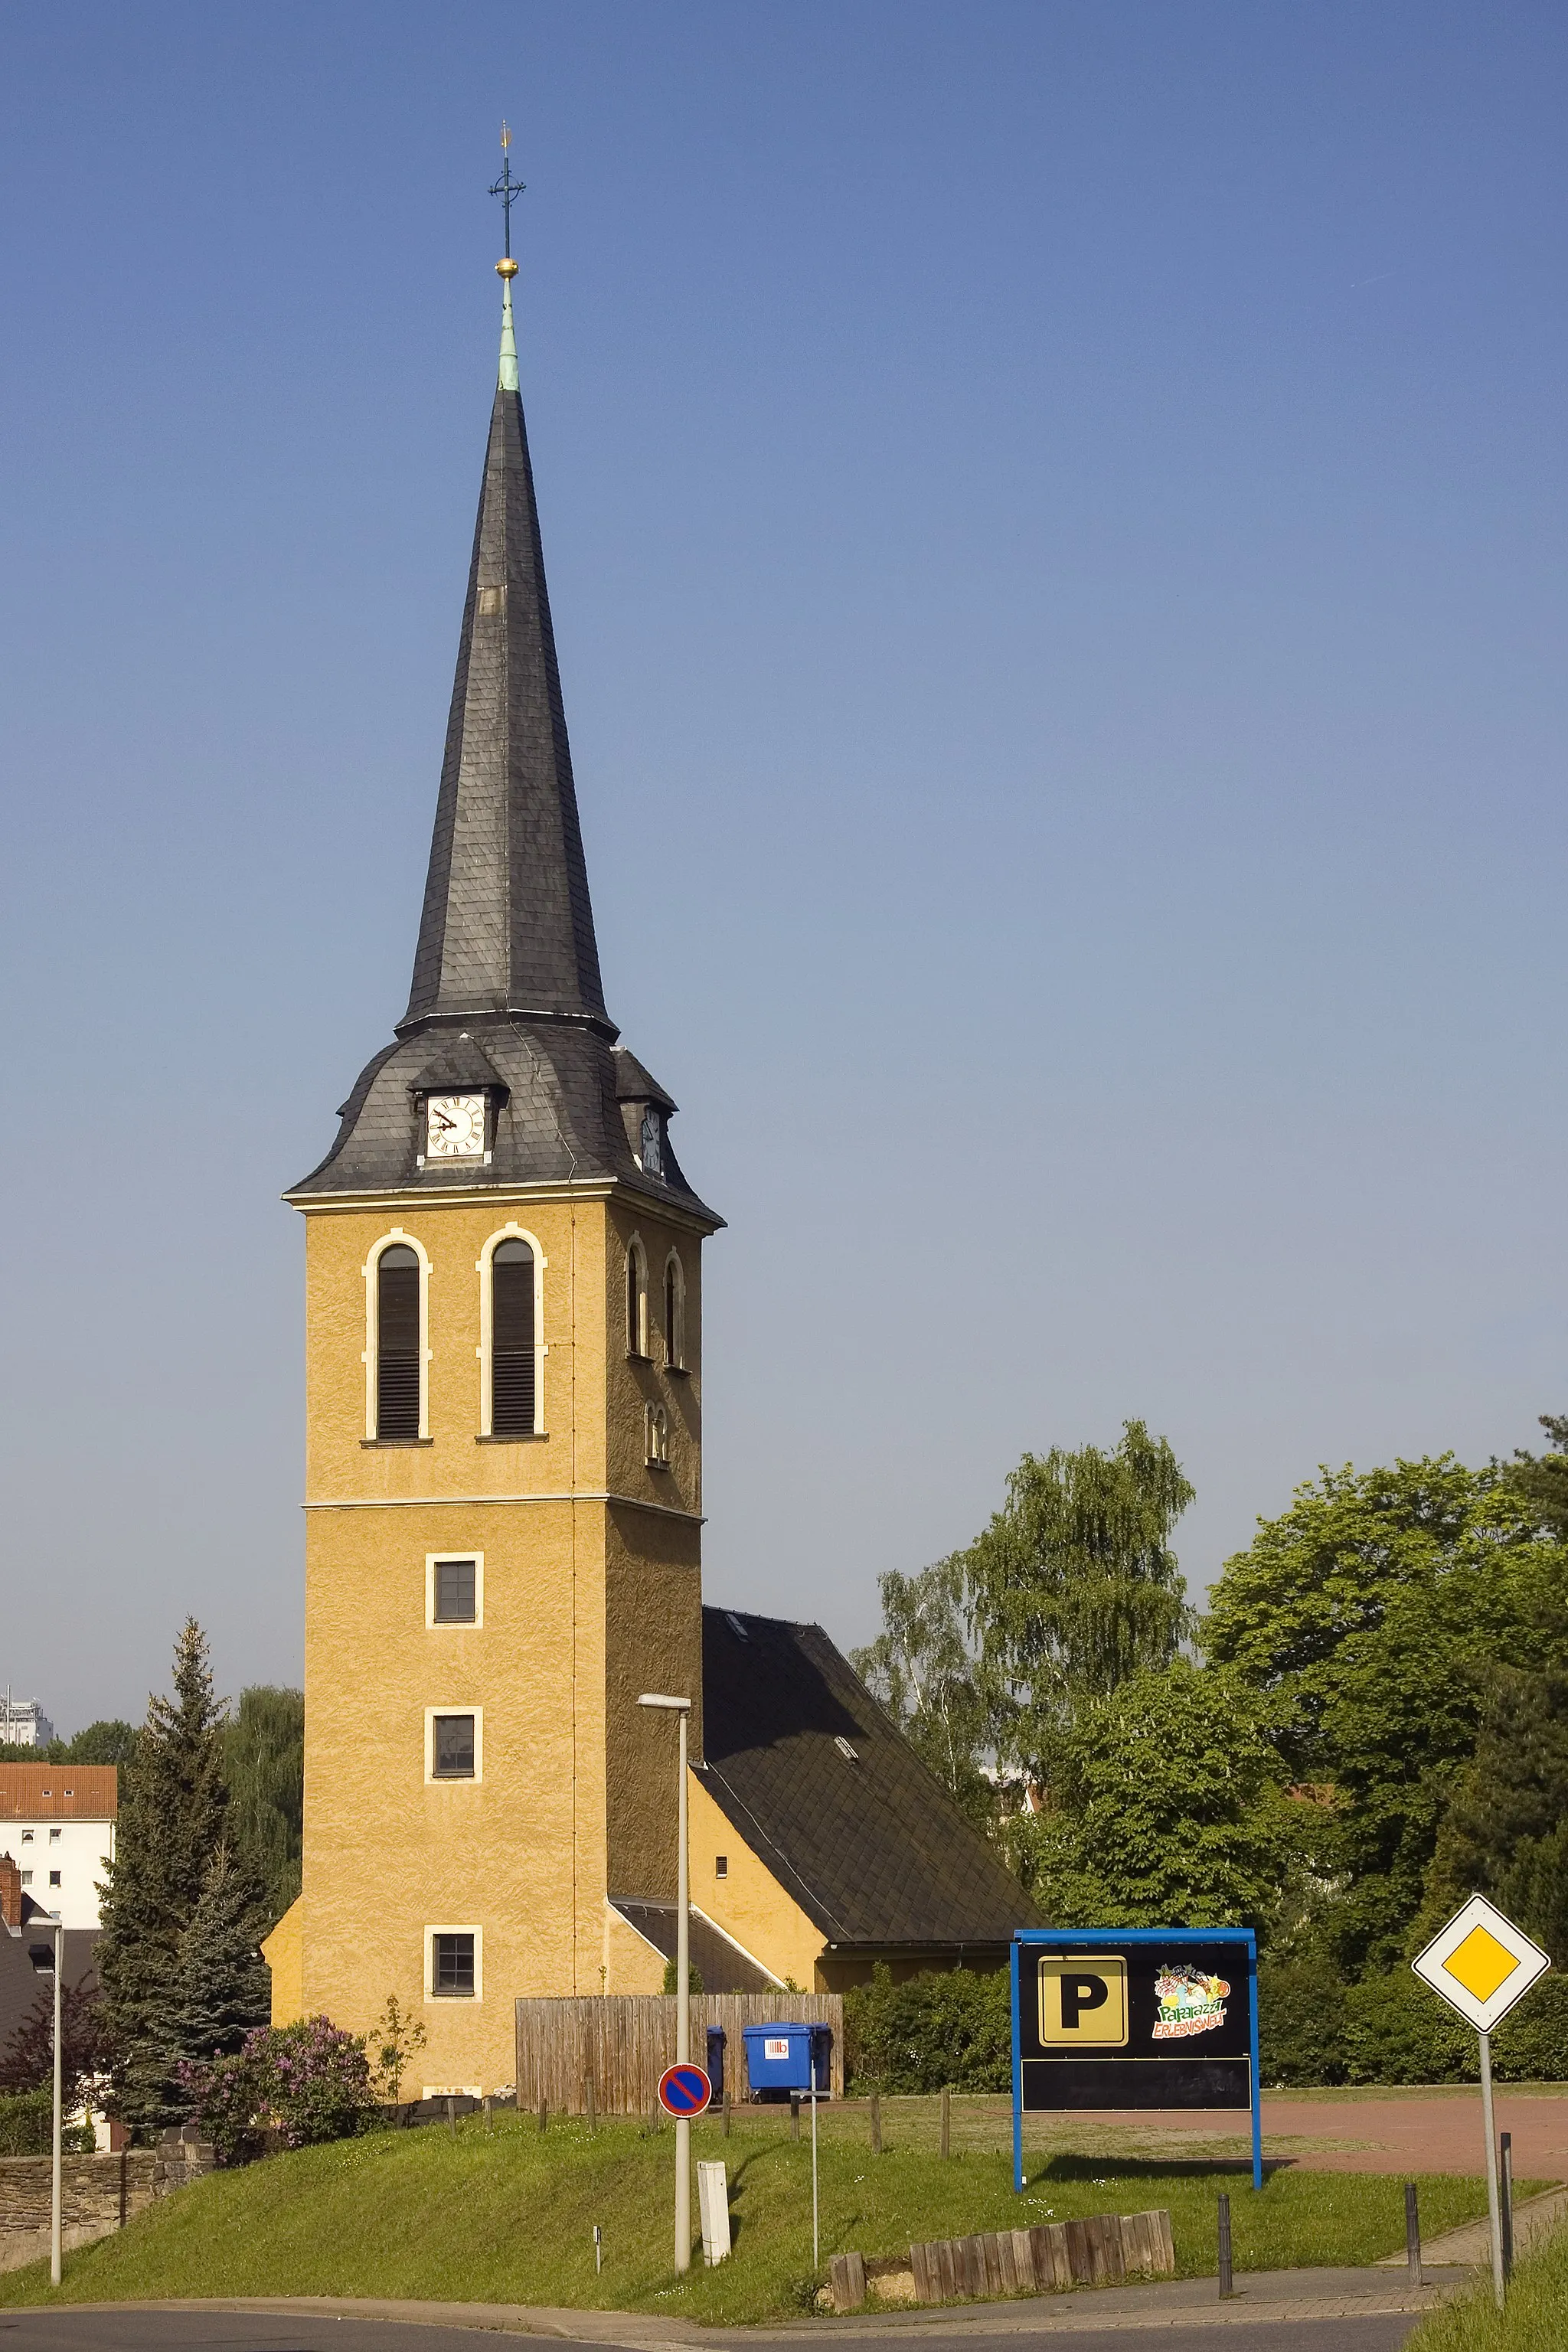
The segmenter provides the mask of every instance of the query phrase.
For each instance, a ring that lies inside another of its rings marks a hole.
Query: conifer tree
[[[182,2047],[181,1941],[195,1912],[226,1829],[226,1794],[222,1770],[222,1712],[215,1696],[205,1640],[195,1620],[187,1620],[175,1644],[173,1697],[153,1695],[131,1760],[122,1769],[115,1856],[106,1868],[97,1960],[110,2032],[117,2046],[115,2104],[125,2121],[142,2137],[182,2117],[186,2109],[173,2076]]]
[[[256,1870],[220,1843],[209,1866],[201,1894],[178,1946],[179,2009],[174,2021],[181,2056],[203,2061],[237,2052],[247,2032],[270,2019],[270,1975],[258,1947],[268,1923],[264,1891]]]

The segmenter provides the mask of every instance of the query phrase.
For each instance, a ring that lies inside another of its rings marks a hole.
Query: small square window
[[[432,1993],[437,1997],[473,1998],[475,1990],[475,1937],[472,1933],[437,1933],[432,1938]]]
[[[51,1843],[59,1842],[61,1835],[61,1831],[57,1827],[50,1827],[48,1833],[48,1837]]]
[[[473,1623],[476,1618],[476,1562],[472,1559],[439,1559],[435,1562],[434,1617],[436,1622],[445,1624]]]
[[[20,1874],[20,1881],[22,1885],[26,1886],[31,1885],[33,1881],[33,1874],[31,1870],[23,1870]]]
[[[432,1778],[474,1778],[476,1759],[475,1719],[472,1714],[435,1715],[432,1719]]]
[[[48,1874],[48,1882],[51,1886],[58,1886],[61,1883],[61,1873],[58,1870],[51,1870]]]
[[[714,1874],[716,1878],[722,1879],[727,1877],[728,1868],[728,1859],[726,1855],[721,1854],[715,1856]]]
[[[22,1832],[22,1843],[33,1843],[35,1838],[35,1832],[31,1829],[24,1829]]]

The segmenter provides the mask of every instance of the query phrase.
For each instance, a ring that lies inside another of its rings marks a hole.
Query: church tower
[[[405,2091],[491,2090],[514,2079],[513,1997],[659,1990],[658,1957],[614,1906],[674,1900],[676,1758],[669,1717],[637,1706],[645,1690],[691,1696],[693,1756],[701,1757],[701,1243],[721,1222],[689,1187],[668,1138],[673,1101],[618,1039],[604,1000],[517,372],[510,258],[504,262],[500,354],[410,999],[394,1036],[354,1083],[327,1158],[286,1196],[305,1218],[307,1275],[306,1741],[303,1895],[268,1941],[276,2018],[319,2013],[364,2032],[393,1994],[429,2034]]]

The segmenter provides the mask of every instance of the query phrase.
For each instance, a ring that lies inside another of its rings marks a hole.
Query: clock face
[[[641,1161],[644,1171],[660,1180],[664,1176],[662,1124],[658,1112],[651,1107],[644,1109],[641,1125]]]
[[[485,1150],[486,1100],[481,1093],[429,1097],[427,1102],[426,1155],[427,1159],[483,1159]]]

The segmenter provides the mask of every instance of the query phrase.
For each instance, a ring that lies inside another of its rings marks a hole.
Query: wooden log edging
[[[1118,2284],[1130,2275],[1173,2276],[1176,2267],[1170,2212],[1158,2210],[1131,2215],[1101,2215],[910,2245],[910,2272],[915,2303],[927,2304],[1059,2292],[1078,2287]],[[868,2296],[868,2264],[862,2253],[853,2252],[834,2257],[829,2267],[833,2306],[841,2311],[862,2308]],[[879,2262],[872,2271],[872,2284],[889,2268]]]

